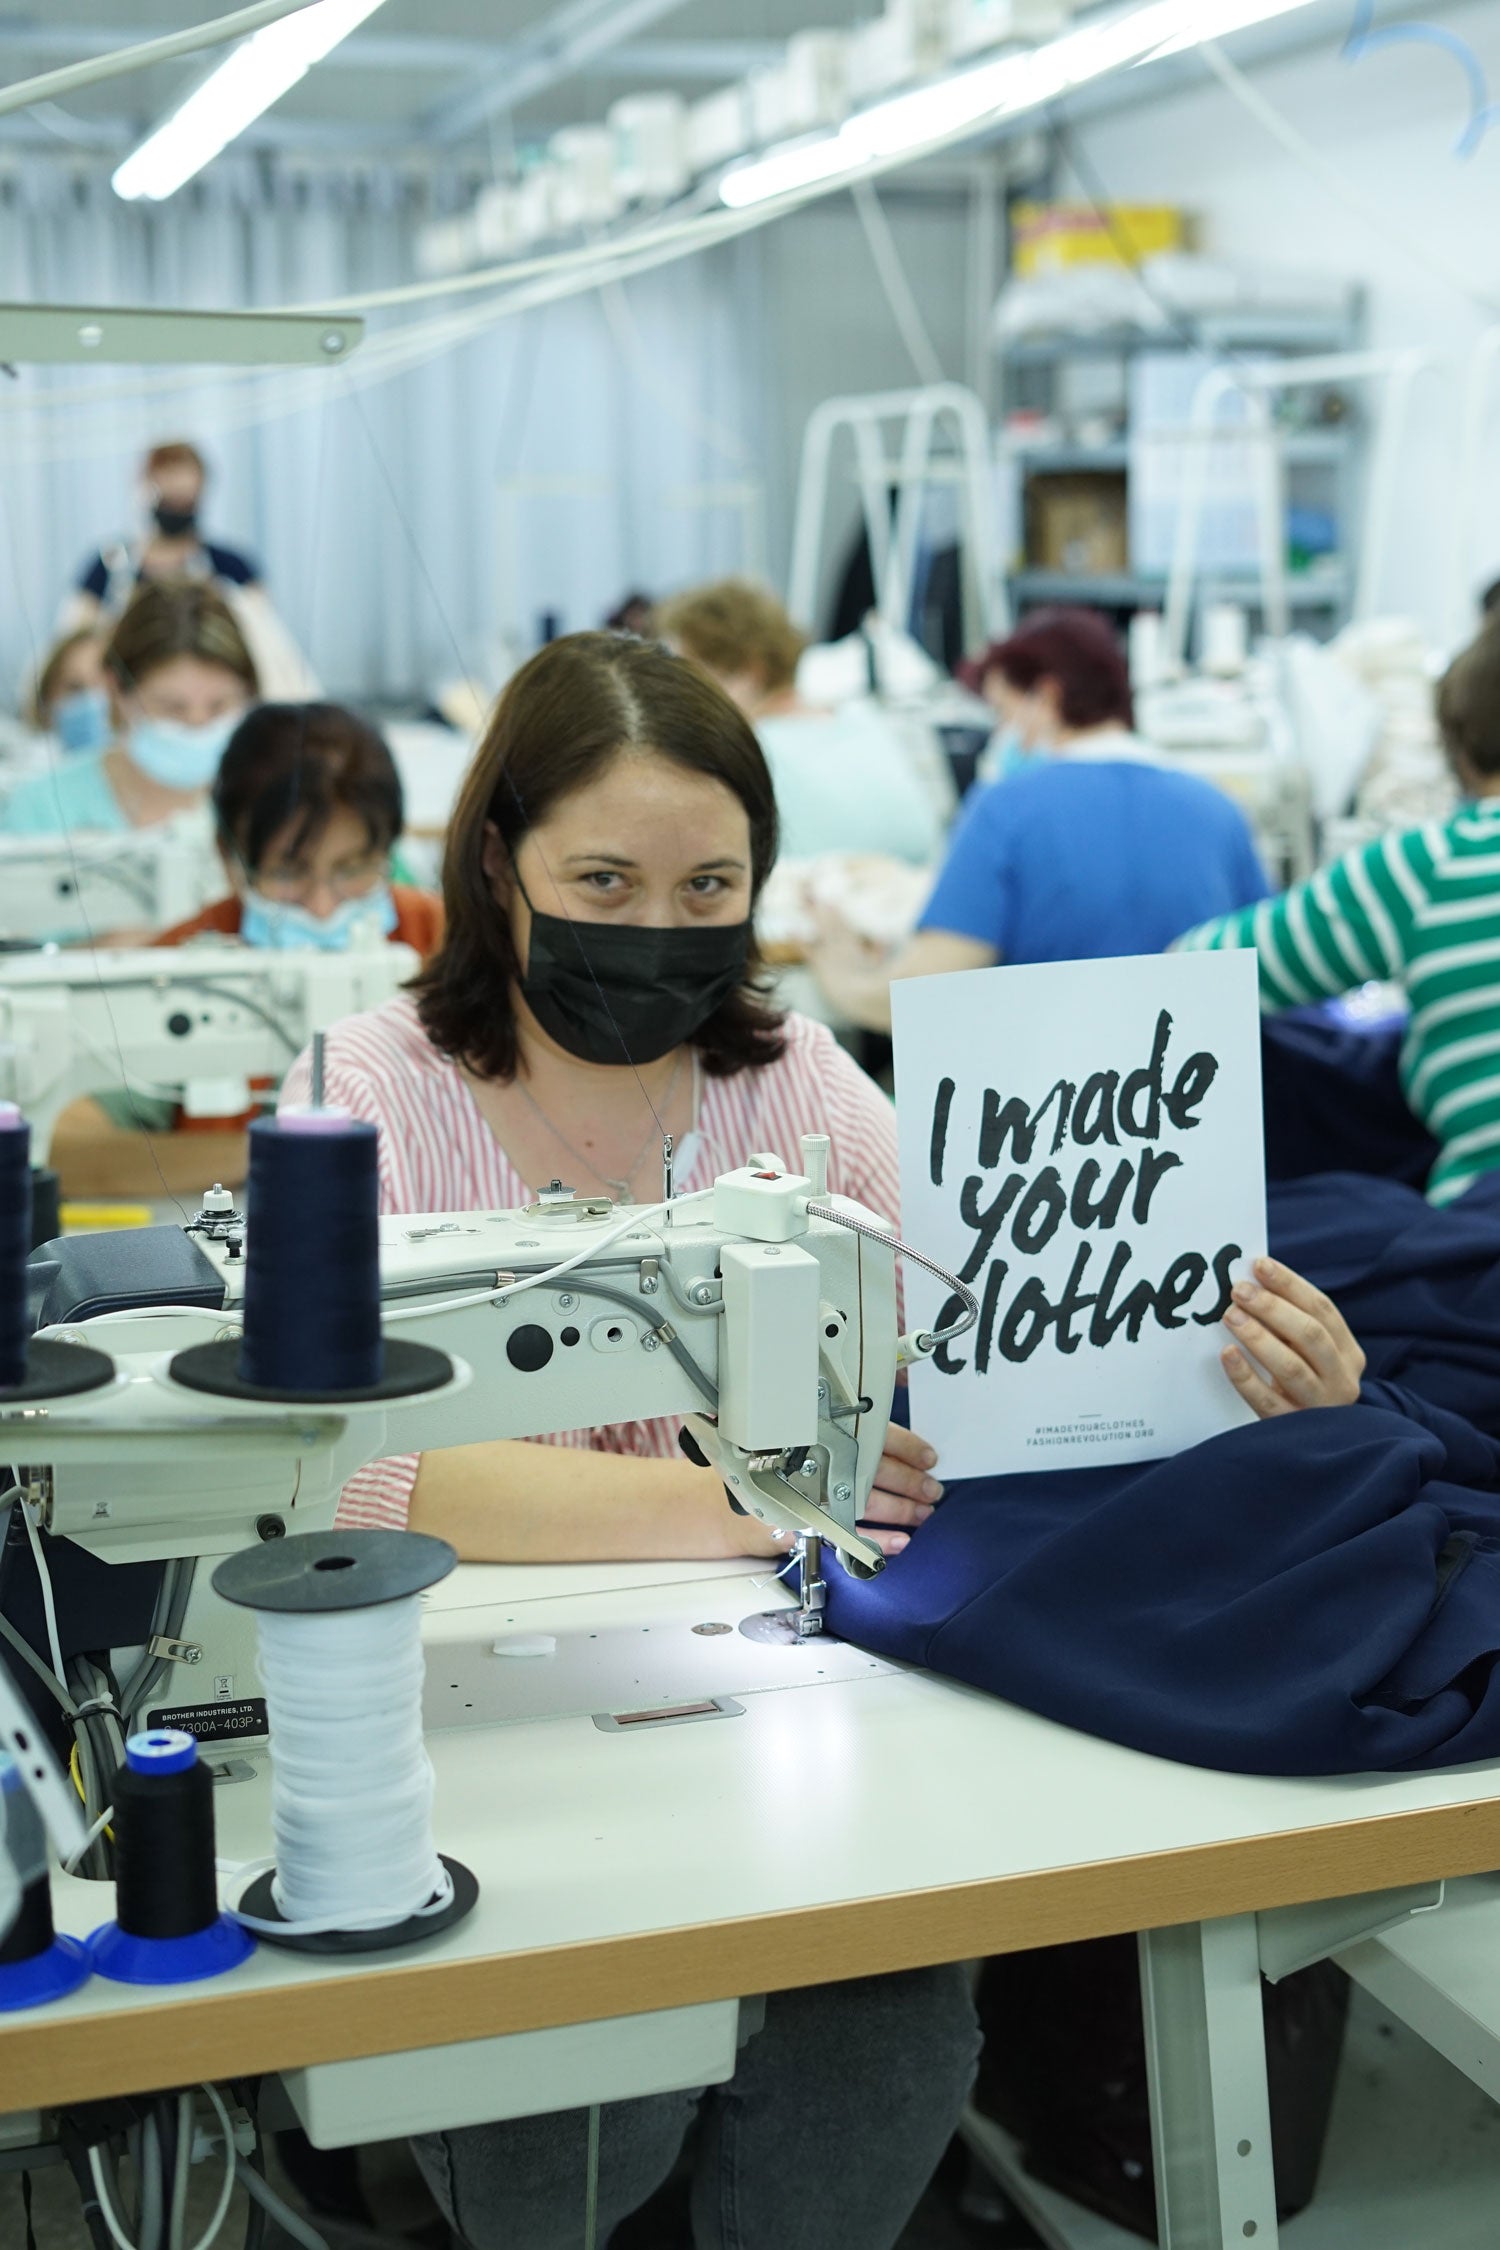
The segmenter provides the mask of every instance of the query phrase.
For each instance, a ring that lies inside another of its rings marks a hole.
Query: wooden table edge
[[[1074,1940],[1196,1921],[1500,1869],[1500,1797],[1070,1866],[475,1958],[411,1959],[389,1966],[376,1955],[324,1979],[266,1989],[204,1984],[165,2004],[131,2012],[41,2014],[13,2023],[0,2015],[0,2113],[617,2017]]]

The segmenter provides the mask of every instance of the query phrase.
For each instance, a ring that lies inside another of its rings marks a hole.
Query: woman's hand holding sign
[[[1253,1281],[1236,1283],[1225,1319],[1234,1340],[1221,1354],[1223,1367],[1240,1395],[1260,1418],[1267,1419],[1310,1408],[1354,1404],[1358,1399],[1366,1356],[1332,1300],[1288,1268],[1269,1257],[1255,1260]]]

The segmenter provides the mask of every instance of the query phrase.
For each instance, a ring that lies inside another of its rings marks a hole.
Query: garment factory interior
[[[1500,30],[1496,0],[793,0],[48,0],[0,13],[0,2250],[1493,2250],[1500,2239]]]

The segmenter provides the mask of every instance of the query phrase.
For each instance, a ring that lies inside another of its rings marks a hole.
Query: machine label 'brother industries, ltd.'
[[[1196,954],[985,970],[897,984],[893,989],[904,1235],[967,1282],[980,1301],[978,1325],[913,1371],[913,1422],[937,1447],[947,1477],[1163,1457],[1249,1418],[1218,1363],[1231,1287],[1266,1245],[1256,960],[1252,954]],[[908,1272],[908,1327],[952,1318],[938,1284]]]

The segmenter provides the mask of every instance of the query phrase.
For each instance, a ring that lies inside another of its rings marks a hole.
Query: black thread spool
[[[171,1376],[192,1388],[257,1399],[373,1400],[431,1391],[450,1379],[453,1366],[446,1354],[404,1339],[384,1340],[381,1329],[377,1128],[338,1109],[315,1106],[257,1120],[251,1125],[243,1330],[240,1343],[193,1346],[172,1361]]]
[[[0,2012],[38,2005],[77,1989],[91,1973],[88,1957],[80,1942],[55,1935],[46,1842],[40,1813],[22,1783],[18,1768],[0,1759],[0,1851],[7,1851],[23,1878],[22,1900],[15,1922],[0,1942]]]
[[[215,1921],[219,1914],[215,1862],[215,1828],[211,1776],[191,1740],[162,1731],[132,1739],[113,1783],[117,1923],[130,1937],[172,1939],[196,1935]]]
[[[158,1729],[130,1737],[112,1786],[117,1918],[94,1933],[89,1942],[94,1969],[113,1980],[141,1984],[178,1983],[215,1975],[238,1964],[253,1950],[254,1938],[218,1908],[212,1779],[192,1736],[176,1730]]]
[[[33,1338],[30,1334],[27,1264],[32,1247],[33,1181],[30,1163],[30,1128],[18,1108],[0,1101],[0,1401],[10,1404],[79,1393],[100,1387],[114,1377],[113,1361],[89,1347]]]

